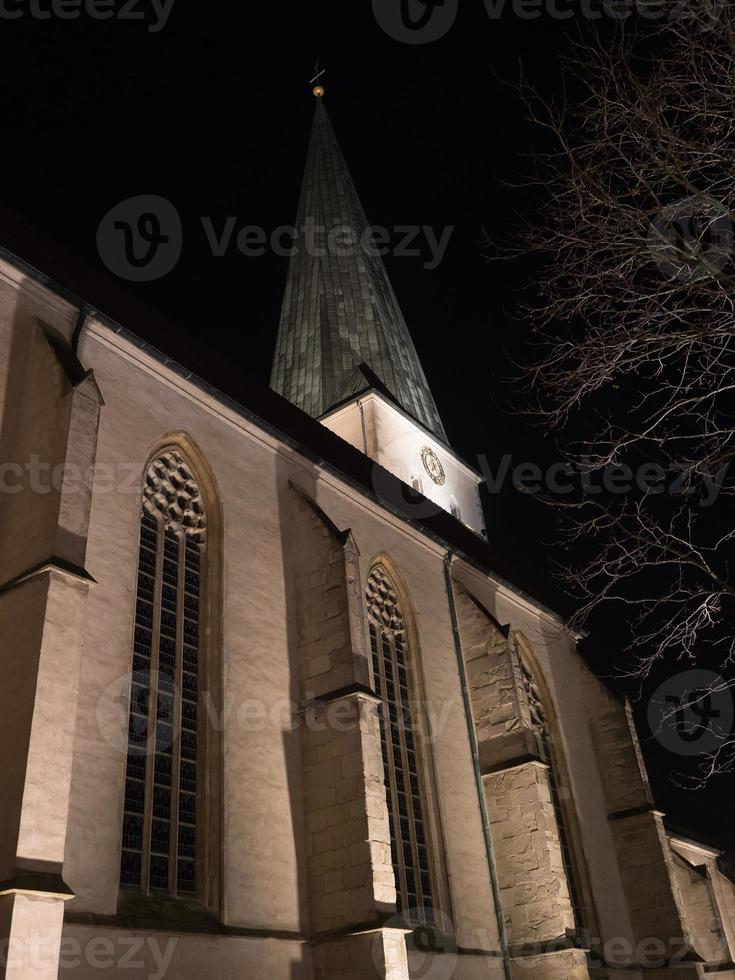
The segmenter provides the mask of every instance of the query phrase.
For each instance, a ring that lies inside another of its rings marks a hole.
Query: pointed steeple
[[[324,106],[322,88],[315,89],[317,102],[297,220],[298,237],[290,264],[271,377],[271,387],[315,418],[355,393],[359,367],[366,364],[404,410],[446,443],[446,435],[416,351],[382,261],[370,236],[368,222]]]

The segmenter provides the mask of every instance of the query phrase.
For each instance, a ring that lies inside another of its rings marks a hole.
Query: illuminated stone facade
[[[680,838],[669,840],[653,803],[628,709],[588,671],[560,617],[496,573],[493,548],[483,538],[476,478],[450,451],[417,360],[409,372],[421,412],[389,375],[390,351],[371,363],[387,375],[366,385],[412,433],[410,460],[392,452],[374,428],[370,445],[341,432],[334,413],[321,424],[269,392],[226,396],[12,260],[0,261],[0,769],[4,775],[0,827],[0,976],[9,980],[89,980],[103,976],[220,980],[303,980],[438,979],[702,978],[707,967],[732,980],[734,887],[720,871],[716,852]],[[421,493],[408,492],[428,446],[442,463],[424,471]],[[431,494],[453,483],[461,513]],[[652,943],[662,962],[650,970]]]

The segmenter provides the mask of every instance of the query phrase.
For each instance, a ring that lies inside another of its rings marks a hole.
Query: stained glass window
[[[422,776],[417,749],[417,733],[411,701],[411,686],[406,627],[398,595],[387,573],[380,565],[370,573],[366,589],[371,652],[376,692],[382,700],[379,710],[383,764],[390,824],[392,861],[395,877],[398,909],[411,925],[434,923],[432,878],[427,834]]]
[[[140,537],[121,856],[121,885],[149,893],[160,892],[172,895],[193,895],[197,892],[196,846],[197,836],[199,757],[197,752],[199,711],[200,593],[202,561],[206,546],[206,515],[198,486],[190,467],[178,452],[170,450],[151,462],[144,484]]]

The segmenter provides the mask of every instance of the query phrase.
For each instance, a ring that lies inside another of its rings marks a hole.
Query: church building
[[[319,247],[296,247],[290,263],[269,388],[241,382],[235,370],[206,373],[186,345],[158,350],[137,318],[118,323],[78,287],[7,244],[0,255],[0,973],[2,980],[143,980],[410,980],[538,980],[735,978],[735,886],[722,870],[717,850],[668,831],[652,796],[628,704],[595,677],[576,650],[577,638],[488,540],[476,471],[453,451],[382,259],[367,243],[369,226],[318,89],[297,224]],[[336,228],[358,247],[332,247]]]

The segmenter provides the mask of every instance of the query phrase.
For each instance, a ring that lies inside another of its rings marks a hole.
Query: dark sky
[[[521,220],[533,218],[540,196],[506,186],[530,167],[529,153],[543,145],[515,90],[520,70],[549,98],[559,91],[559,61],[579,24],[543,15],[535,20],[521,19],[508,3],[500,16],[491,17],[483,0],[462,2],[454,26],[434,43],[408,44],[387,34],[366,2],[269,3],[176,0],[163,30],[149,31],[158,18],[149,2],[138,0],[134,9],[148,20],[36,19],[24,0],[16,0],[23,18],[0,21],[0,105],[3,130],[3,201],[106,276],[96,248],[97,225],[113,206],[135,194],[163,195],[179,210],[185,231],[182,258],[175,270],[154,284],[120,284],[148,307],[164,313],[241,365],[243,373],[267,383],[288,260],[277,256],[243,257],[234,247],[225,257],[213,257],[200,220],[206,215],[219,229],[228,217],[269,230],[293,223],[313,108],[309,81],[317,57],[325,67],[328,109],[371,222],[389,228],[414,225],[453,229],[447,253],[435,271],[424,269],[426,257],[390,257],[388,268],[453,445],[470,462],[484,453],[494,465],[507,452],[517,461],[554,459],[554,445],[510,407],[515,386],[505,382],[526,341],[524,325],[512,316],[522,290],[534,276],[533,259],[509,266],[483,259],[483,236],[512,241]],[[677,790],[669,777],[685,763],[653,740],[643,739],[658,799],[675,820],[706,836],[732,843],[731,788],[723,779],[696,795]],[[556,552],[554,516],[548,509],[508,487],[488,501],[489,536],[538,570]],[[617,610],[603,615],[586,650],[602,673],[619,663]],[[184,332],[173,337],[168,352],[190,368]],[[35,0],[45,10],[51,0]]]

